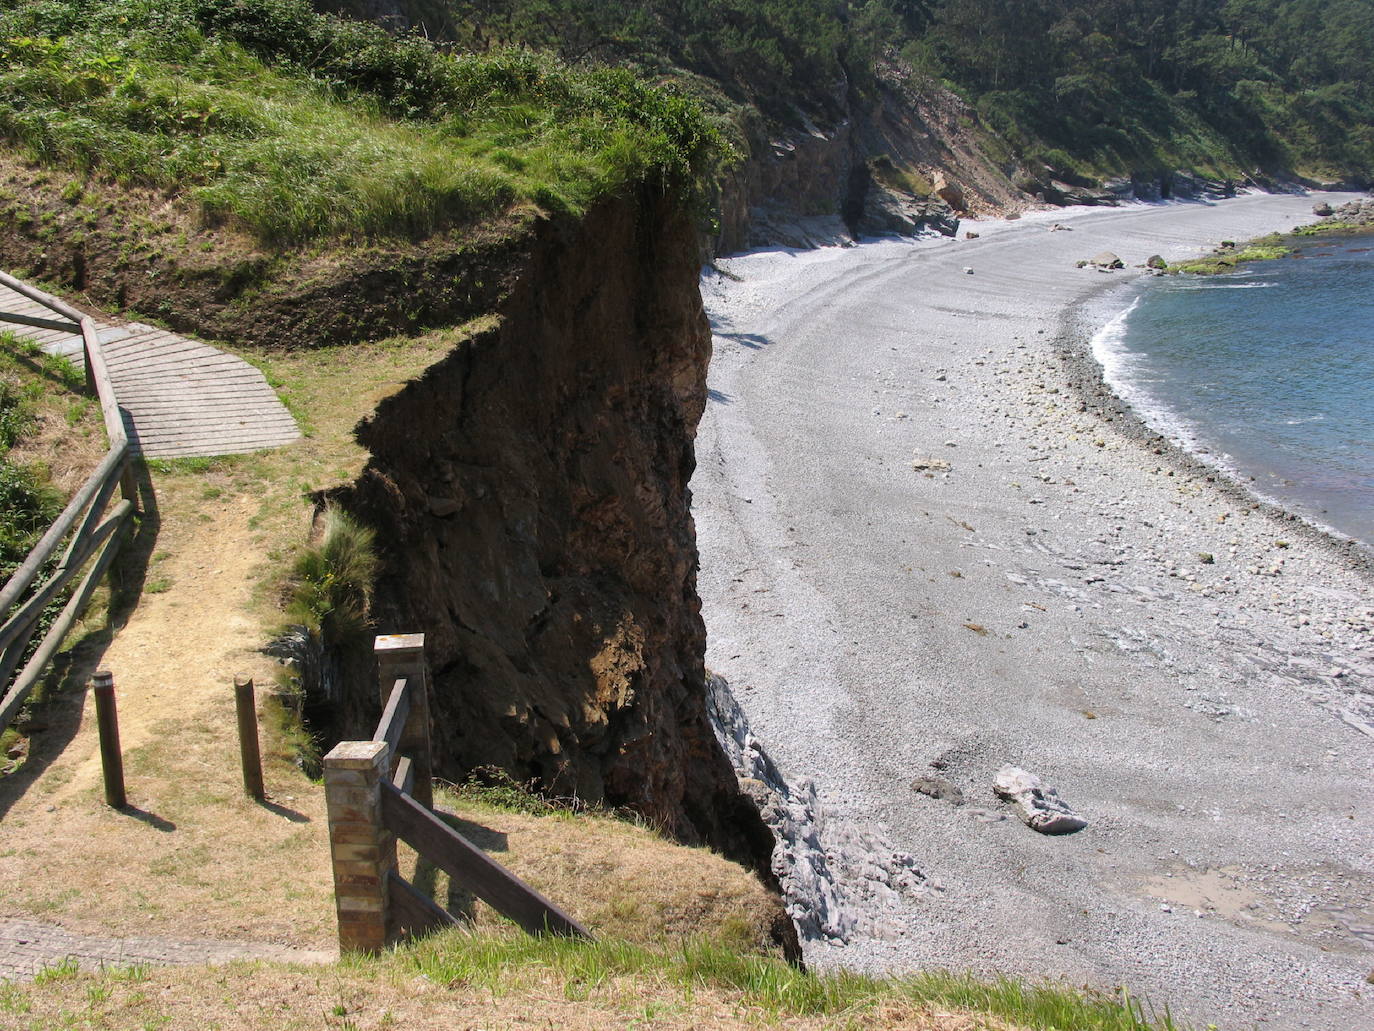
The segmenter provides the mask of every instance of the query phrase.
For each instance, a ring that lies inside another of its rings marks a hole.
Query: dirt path
[[[332,900],[320,791],[269,744],[265,767],[270,802],[259,806],[242,795],[231,686],[237,671],[255,676],[261,705],[275,665],[258,651],[269,632],[251,613],[254,569],[263,560],[251,526],[258,499],[244,491],[225,495],[191,477],[179,477],[174,490],[160,492],[161,511],[151,513],[130,547],[148,556],[139,605],[113,636],[96,628],[77,654],[86,667],[72,671],[82,683],[96,664],[115,673],[129,808],[118,813],[103,805],[101,771],[91,703],[85,692],[61,694],[40,713],[27,764],[1,783],[0,917],[61,923],[54,948],[65,948],[63,934],[233,940],[327,949],[332,945]]]

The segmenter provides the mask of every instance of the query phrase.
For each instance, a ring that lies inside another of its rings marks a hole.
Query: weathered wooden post
[[[95,673],[92,679],[106,802],[111,808],[122,809],[127,803],[119,738],[117,713],[112,672],[102,670]]]
[[[387,945],[389,918],[388,880],[396,866],[396,837],[383,825],[381,783],[390,777],[390,755],[385,741],[353,741],[339,743],[324,757],[323,766],[340,950],[376,953]]]
[[[261,762],[257,716],[256,711],[254,681],[246,675],[237,675],[234,680],[234,687],[242,773],[245,792],[254,799],[260,802],[265,800],[265,790]]]
[[[424,654],[424,634],[401,635],[380,635],[375,638],[374,651],[377,658],[380,696],[384,708],[397,680],[404,678],[410,682],[410,709],[393,764],[403,755],[411,759],[414,775],[412,798],[432,809],[432,765],[430,731],[429,680]]]

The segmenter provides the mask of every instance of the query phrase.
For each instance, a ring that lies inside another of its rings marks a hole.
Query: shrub
[[[329,506],[324,513],[324,529],[319,543],[306,549],[295,564],[290,601],[287,608],[287,617],[331,645],[359,638],[371,626],[370,605],[378,564],[374,549],[375,534],[341,509]]]

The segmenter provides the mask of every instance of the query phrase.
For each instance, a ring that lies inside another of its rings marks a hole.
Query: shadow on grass
[[[164,833],[169,833],[176,830],[177,826],[175,823],[147,810],[131,805],[126,805],[118,811],[148,825],[154,829]]]
[[[262,800],[257,802],[260,807],[286,819],[293,823],[302,824],[312,822],[310,817],[298,811],[269,800]]]
[[[134,462],[140,514],[125,539],[107,577],[110,590],[104,604],[103,626],[85,634],[74,646],[57,654],[47,675],[37,687],[27,707],[27,719],[19,725],[29,739],[29,753],[22,767],[0,779],[0,818],[6,815],[61,755],[81,729],[91,676],[97,671],[115,635],[125,625],[140,600],[161,525],[159,508],[146,465],[139,459]],[[83,616],[83,621],[92,622],[94,605]],[[114,670],[115,684],[118,693],[119,670]]]
[[[412,884],[419,891],[439,904],[460,921],[470,923],[475,919],[476,897],[450,877],[446,899],[435,898],[438,869],[421,855],[417,860]],[[508,851],[508,836],[504,833],[459,816],[449,811],[435,809],[436,815],[475,846],[488,853]]]

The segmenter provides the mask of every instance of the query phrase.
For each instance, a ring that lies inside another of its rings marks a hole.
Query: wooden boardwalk
[[[237,357],[166,330],[138,323],[110,326],[98,323],[100,339],[133,451],[149,458],[197,457],[241,453],[290,444],[301,437],[294,420],[259,370]],[[64,355],[79,367],[85,365],[81,337],[67,333],[0,322],[0,330],[9,330],[22,339],[37,341],[49,353]],[[49,309],[0,285],[0,311],[49,320],[57,318]]]

